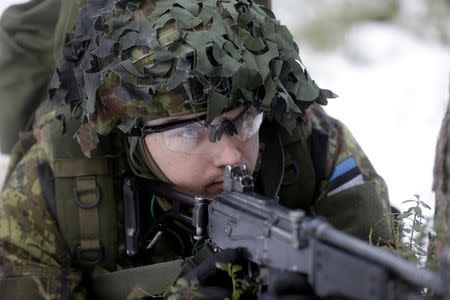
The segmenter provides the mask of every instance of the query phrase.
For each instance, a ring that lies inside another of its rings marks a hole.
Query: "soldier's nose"
[[[227,165],[235,165],[239,164],[241,159],[242,155],[238,148],[236,146],[235,142],[232,137],[227,134],[223,134],[220,140],[215,143],[212,143],[213,147],[214,147],[213,156],[214,165],[217,167],[223,167]]]

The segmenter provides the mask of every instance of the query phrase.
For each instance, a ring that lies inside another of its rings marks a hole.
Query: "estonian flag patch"
[[[350,188],[364,183],[363,177],[355,159],[351,156],[337,164],[332,174],[327,186],[328,196],[330,196],[342,191]]]

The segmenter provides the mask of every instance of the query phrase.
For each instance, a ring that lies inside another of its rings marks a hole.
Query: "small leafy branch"
[[[215,264],[217,268],[226,272],[232,281],[232,291],[231,300],[237,300],[241,298],[245,294],[255,294],[258,286],[257,283],[253,283],[244,278],[242,272],[242,266],[238,265],[234,265],[230,263],[221,263],[219,262]]]
[[[431,210],[431,207],[425,202],[421,200],[419,195],[414,195],[414,199],[403,201],[404,204],[411,203],[411,206],[404,212],[394,216],[395,230],[397,242],[397,251],[399,255],[409,260],[413,260],[417,262],[423,262],[427,256],[427,250],[425,249],[428,229],[427,228],[428,222],[423,213],[424,209]]]

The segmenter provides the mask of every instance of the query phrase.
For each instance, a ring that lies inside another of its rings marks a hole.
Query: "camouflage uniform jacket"
[[[392,241],[392,232],[388,198],[385,183],[377,174],[367,158],[344,125],[328,116],[321,108],[314,106],[307,111],[305,120],[291,135],[281,132],[281,141],[284,152],[284,174],[279,194],[281,203],[289,207],[303,208],[313,215],[324,216],[339,229],[366,240],[371,236],[373,240]],[[81,279],[80,271],[72,267],[71,252],[58,229],[58,225],[49,209],[37,171],[39,163],[47,159],[45,140],[41,140],[31,145],[24,153],[17,147],[15,154],[21,158],[5,183],[0,200],[0,288],[8,280],[12,282],[17,278],[27,278],[27,295],[40,295],[44,298],[50,295],[55,298],[64,298],[68,295],[85,298],[84,290],[77,288]],[[267,151],[263,151],[262,160],[257,181],[265,194],[270,194],[274,173],[264,174],[271,167],[270,162],[273,158],[265,156]],[[163,259],[171,259],[173,253]],[[15,158],[13,154],[12,161],[13,166]]]

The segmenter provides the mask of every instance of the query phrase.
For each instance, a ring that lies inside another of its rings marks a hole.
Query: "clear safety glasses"
[[[213,120],[209,126],[205,126],[204,120],[206,115],[194,119],[177,121],[167,124],[156,126],[145,126],[139,129],[137,134],[130,133],[133,135],[139,135],[143,137],[149,134],[158,134],[162,135],[167,148],[173,151],[194,154],[199,154],[208,153],[208,143],[219,142],[225,132],[233,139],[243,142],[248,140],[254,136],[258,131],[261,125],[263,118],[263,113],[258,111],[253,107],[241,107],[227,112],[221,116]]]

